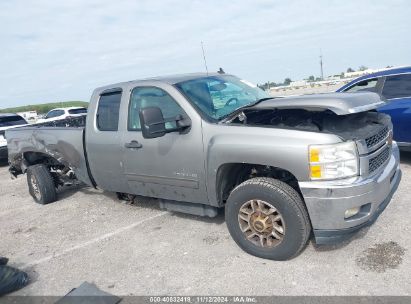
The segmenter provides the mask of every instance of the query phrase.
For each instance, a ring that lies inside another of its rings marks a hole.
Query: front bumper
[[[1,160],[9,158],[8,157],[8,151],[7,146],[0,146],[0,158]]]
[[[392,148],[392,153],[389,160],[381,172],[367,178],[359,177],[340,181],[306,182],[300,182],[299,185],[304,198],[313,228],[315,239],[317,244],[331,244],[339,242],[349,237],[358,230],[363,227],[372,224],[378,217],[389,203],[401,180],[401,173],[399,165],[400,159],[398,146],[394,142]],[[360,212],[356,215],[347,219],[344,218],[345,211],[354,207],[360,207]]]

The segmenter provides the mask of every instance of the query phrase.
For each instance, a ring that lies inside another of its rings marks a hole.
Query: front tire
[[[229,231],[233,239],[243,250],[252,255],[263,258],[274,260],[287,260],[297,255],[304,248],[311,233],[311,227],[307,211],[299,193],[286,183],[272,178],[258,177],[246,181],[236,187],[231,193],[226,203],[225,212],[226,223]]]
[[[27,181],[30,195],[32,196],[36,203],[43,204],[47,204],[53,202],[57,200],[57,195],[54,181],[49,171],[45,165],[36,165],[30,166],[27,170]]]

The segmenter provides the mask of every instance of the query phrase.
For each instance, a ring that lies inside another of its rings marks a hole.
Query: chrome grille
[[[388,136],[389,128],[387,127],[385,127],[376,134],[365,139],[365,141],[368,149],[376,145],[386,138]]]
[[[386,147],[380,154],[370,159],[369,160],[369,173],[371,173],[378,169],[381,166],[387,161],[390,155],[390,148],[388,147]]]

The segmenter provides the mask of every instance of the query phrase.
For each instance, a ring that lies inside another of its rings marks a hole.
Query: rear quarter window
[[[98,130],[103,131],[117,131],[118,129],[119,115],[119,111],[122,91],[116,91],[114,92],[107,93],[100,95],[96,117],[97,125]]]
[[[386,78],[382,92],[382,94],[385,98],[389,99],[407,97],[411,97],[411,74],[403,74],[405,75],[401,75],[389,76]]]

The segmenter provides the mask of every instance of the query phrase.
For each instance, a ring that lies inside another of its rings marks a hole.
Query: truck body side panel
[[[55,159],[59,162],[71,168],[78,179],[87,184],[92,186],[87,170],[87,166],[84,155],[83,144],[83,128],[73,128],[67,127],[63,128],[55,127],[25,127],[7,131],[6,136],[8,140],[9,160],[12,166],[21,168],[22,156],[26,153],[31,152],[42,153]]]

